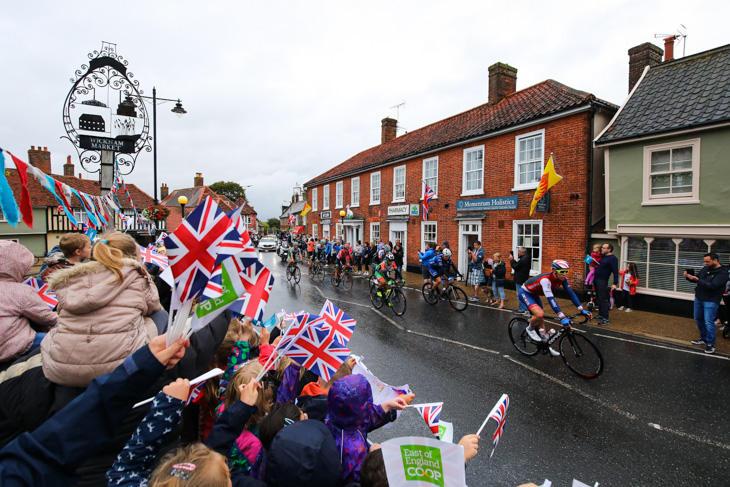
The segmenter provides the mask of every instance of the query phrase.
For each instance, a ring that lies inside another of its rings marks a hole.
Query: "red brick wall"
[[[447,240],[455,253],[459,253],[459,223],[455,220],[457,200],[513,196],[518,196],[518,210],[486,211],[487,216],[482,222],[481,241],[487,255],[499,250],[507,261],[513,245],[513,220],[542,220],[542,271],[548,271],[552,260],[559,258],[568,260],[575,269],[571,276],[571,284],[577,288],[582,287],[585,269],[582,262],[585,255],[587,222],[589,149],[589,124],[591,114],[586,112],[484,140],[463,145],[360,174],[360,207],[352,209],[356,217],[365,217],[364,237],[370,240],[370,222],[380,222],[382,235],[387,238],[390,223],[386,221],[388,207],[405,203],[393,203],[393,168],[406,164],[406,204],[421,203],[423,159],[439,155],[438,198],[430,203],[430,220],[438,222],[438,242]],[[541,129],[545,129],[544,152],[546,163],[552,152],[557,165],[556,169],[568,182],[562,181],[552,188],[550,212],[529,214],[529,206],[535,190],[513,192],[515,163],[515,136]],[[462,197],[463,149],[484,145],[484,195]],[[416,264],[415,252],[421,249],[421,216],[412,216],[408,222],[408,264]],[[319,225],[323,202],[322,183],[308,187],[308,202],[311,206],[311,188],[318,188],[318,211],[309,212],[307,233],[311,233],[312,224]],[[370,206],[370,174],[377,171],[381,172],[381,204]],[[333,223],[339,221],[339,209],[335,208],[337,180],[330,181],[330,209]],[[344,205],[350,204],[350,183],[352,176],[344,177]],[[578,199],[571,199],[568,184]],[[331,236],[335,236],[335,225],[331,229]],[[322,236],[322,228],[318,226],[318,236]]]

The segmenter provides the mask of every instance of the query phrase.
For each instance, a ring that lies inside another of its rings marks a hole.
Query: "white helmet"
[[[448,257],[450,258],[452,254],[451,250],[447,248],[445,248],[444,250],[443,248],[442,254],[444,257]]]

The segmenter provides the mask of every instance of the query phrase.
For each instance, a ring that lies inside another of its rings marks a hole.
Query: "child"
[[[59,270],[67,268],[79,263],[87,259],[91,256],[91,242],[88,236],[80,233],[66,233],[60,240],[59,247],[64,257],[54,262],[48,262],[48,267],[41,273],[40,277],[44,282],[48,282],[50,275]],[[49,254],[47,261],[52,258],[56,254]]]
[[[33,254],[23,245],[8,240],[0,240],[0,315],[0,369],[22,355],[40,346],[41,341],[47,333],[37,333],[31,325],[42,326],[55,326],[59,318],[40,297],[32,287],[22,283],[25,277],[30,270],[34,262]]]
[[[505,292],[506,264],[501,259],[501,254],[498,252],[493,254],[493,286],[494,300],[491,304],[495,306],[499,304],[498,309],[502,309],[505,308],[504,302],[505,300]]]
[[[484,258],[482,262],[482,266],[484,277],[483,290],[486,296],[486,303],[492,303],[494,299],[494,295],[492,290],[493,276],[492,278],[493,264],[493,259],[489,258],[488,259]]]
[[[592,285],[594,280],[594,275],[596,267],[597,268],[602,257],[601,248],[601,244],[597,244],[593,246],[593,250],[590,256],[592,259],[589,265],[589,272],[586,278],[585,283],[587,285]]]
[[[54,272],[48,283],[50,288],[56,292],[59,312],[59,326],[51,330],[41,346],[43,372],[48,379],[57,384],[75,387],[85,387],[95,378],[112,371],[128,356],[158,335],[157,327],[149,315],[162,309],[159,300],[158,292],[145,268],[140,262],[139,247],[132,237],[126,234],[112,233],[97,241],[92,248],[92,261]]]
[[[636,287],[639,283],[638,272],[635,263],[628,263],[626,269],[618,272],[621,276],[620,287],[622,291],[622,306],[617,309],[621,310],[625,310],[625,312],[632,312],[632,296],[636,294]]]

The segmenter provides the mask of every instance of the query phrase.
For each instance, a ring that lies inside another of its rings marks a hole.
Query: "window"
[[[376,244],[379,242],[380,238],[380,223],[371,223],[370,226],[370,238],[371,242],[375,242]]]
[[[1,209],[0,212],[0,222],[5,222],[7,221]]]
[[[436,196],[438,196],[438,157],[431,157],[433,158],[423,159],[423,178],[424,182],[423,189],[421,196],[421,200],[425,191],[426,185],[428,185]]]
[[[73,212],[73,216],[76,221],[80,223],[88,223],[89,219],[88,215],[85,210],[81,209],[74,209]]]
[[[380,204],[380,185],[381,177],[380,179],[381,173],[379,172],[375,172],[370,175],[370,205],[376,204]]]
[[[246,220],[247,225],[251,225],[252,221],[252,219],[249,215],[248,217],[247,215]]]
[[[406,166],[400,166],[393,169],[393,202],[401,202],[405,201],[406,172]]]
[[[422,222],[421,241],[421,250],[425,251],[429,243],[433,243],[438,244],[437,239],[437,222]]]
[[[484,164],[484,146],[477,147],[464,150],[463,161],[463,181],[462,196],[483,194]]]
[[[699,170],[700,139],[644,147],[644,182],[643,205],[665,204],[699,203]]]
[[[323,185],[323,202],[322,206],[323,210],[328,210],[329,208],[329,185],[325,185],[324,187]]]
[[[541,269],[541,248],[542,220],[527,220],[523,221],[513,221],[513,243],[512,248],[524,247],[527,255],[531,257],[531,268],[530,275],[536,275],[540,273]]]
[[[337,223],[336,226],[336,238],[340,239],[341,238],[343,237],[343,226],[341,223]]]
[[[313,224],[311,228],[312,237],[316,239],[318,238],[318,226],[317,224]]]
[[[343,181],[340,181],[336,183],[336,203],[335,208],[342,208],[343,206]]]
[[[536,189],[543,173],[544,150],[544,130],[540,130],[515,137],[515,178],[513,190]]]
[[[318,211],[318,188],[314,188],[312,191],[312,211]]]
[[[355,207],[359,206],[360,182],[360,177],[356,177],[351,179],[351,207]]]
[[[329,239],[330,235],[330,231],[329,224],[322,224],[322,239]]]

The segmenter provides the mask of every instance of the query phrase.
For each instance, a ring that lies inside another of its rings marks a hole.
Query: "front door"
[[[467,276],[469,262],[468,251],[473,249],[473,242],[481,240],[481,230],[482,228],[481,221],[477,222],[465,222],[461,221],[459,227],[459,237],[458,258],[457,260],[459,271]]]
[[[400,240],[401,246],[402,244],[404,251],[404,255],[403,262],[404,268],[407,264],[407,258],[408,254],[407,249],[407,223],[403,222],[398,222],[396,223],[390,223],[389,234],[389,239],[395,246],[396,239]]]

